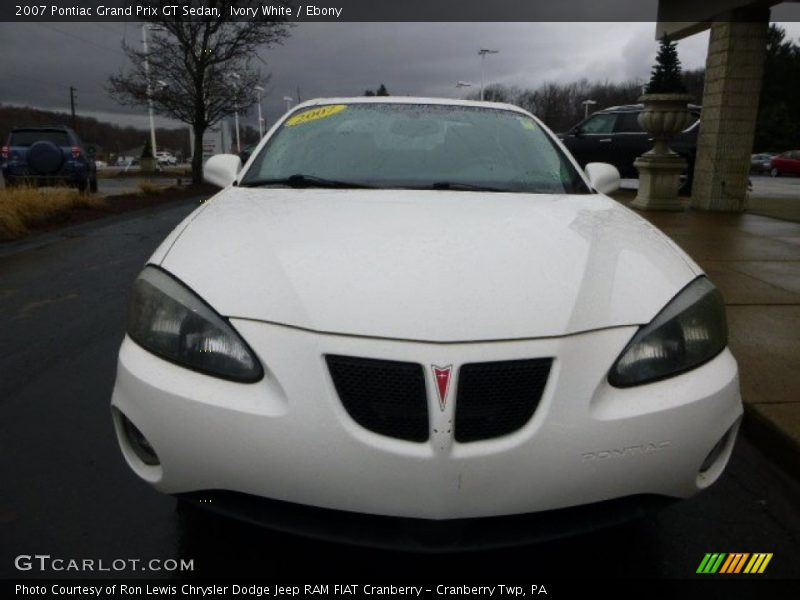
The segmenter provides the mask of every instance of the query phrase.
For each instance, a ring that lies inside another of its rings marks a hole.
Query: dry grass
[[[22,187],[0,189],[0,241],[16,239],[28,233],[30,229],[67,218],[73,210],[84,208],[102,208],[105,203],[103,198],[80,193],[70,188],[50,188]]]
[[[149,195],[157,193],[163,190],[165,186],[160,186],[155,184],[148,180],[144,180],[138,184],[139,193],[142,195]]]

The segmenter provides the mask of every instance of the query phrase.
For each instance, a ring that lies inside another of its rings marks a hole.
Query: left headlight
[[[149,351],[165,359],[194,370],[221,378],[242,382],[255,382],[263,377],[263,369],[252,351],[229,323],[182,283],[159,268],[148,265],[134,282],[128,313],[127,332],[130,338]]]
[[[684,288],[652,321],[637,332],[610,370],[608,378],[610,384],[617,387],[629,387],[667,378],[697,367],[719,354],[727,346],[727,329],[723,299],[720,293],[706,277],[700,277]]]

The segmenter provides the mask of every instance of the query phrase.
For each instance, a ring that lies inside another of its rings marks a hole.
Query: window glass
[[[644,132],[638,122],[638,118],[639,112],[619,113],[616,124],[616,131],[624,133],[641,133]]]
[[[24,131],[17,131],[12,133],[10,143],[11,146],[15,146],[28,147],[39,141],[46,140],[51,142],[57,146],[62,147],[71,146],[68,134],[64,131],[52,130]]]
[[[581,132],[585,134],[597,134],[612,133],[617,116],[616,114],[599,114],[590,118],[581,125]]]

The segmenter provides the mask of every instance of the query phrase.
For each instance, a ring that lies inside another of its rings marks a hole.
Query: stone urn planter
[[[646,154],[674,155],[668,146],[669,140],[688,126],[691,120],[691,114],[687,107],[692,98],[689,94],[663,94],[645,94],[638,99],[645,107],[638,117],[638,121],[641,127],[653,136],[654,142],[654,148]]]
[[[670,139],[685,129],[691,121],[691,114],[687,108],[692,96],[682,93],[657,93],[643,95],[638,99],[646,106],[637,119],[641,127],[653,137],[654,147],[633,162],[639,173],[639,188],[636,198],[630,206],[641,209],[662,210],[683,210],[683,205],[678,199],[678,191],[680,187],[680,176],[687,166],[685,160],[668,148]]]

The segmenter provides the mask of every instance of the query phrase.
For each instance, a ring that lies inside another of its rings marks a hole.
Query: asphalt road
[[[475,578],[506,577],[522,580],[558,577],[692,577],[705,552],[773,552],[774,557],[763,577],[800,577],[800,485],[773,466],[751,443],[741,437],[726,474],[715,486],[689,501],[679,503],[632,526],[511,550],[434,556],[359,549],[291,537],[221,519],[186,521],[175,511],[175,501],[152,490],[130,473],[120,454],[112,430],[109,408],[117,351],[123,335],[127,291],[136,274],[159,242],[196,203],[188,203],[106,220],[19,243],[0,245],[0,556],[0,577],[21,576],[12,566],[15,555],[41,553],[68,558],[193,558],[197,577],[236,573],[271,577],[301,574],[307,579],[335,578],[339,582],[386,576],[396,581],[405,577]]]

